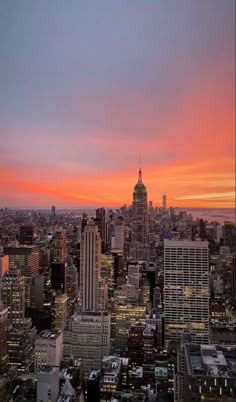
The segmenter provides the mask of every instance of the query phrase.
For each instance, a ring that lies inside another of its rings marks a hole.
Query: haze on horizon
[[[2,0],[0,5],[0,207],[47,207],[53,204],[60,208],[69,207],[118,206],[131,203],[133,187],[137,179],[139,155],[142,159],[143,180],[147,188],[148,199],[160,206],[162,194],[167,193],[169,205],[185,207],[235,207],[235,0],[206,0],[118,0],[82,0],[39,2]]]

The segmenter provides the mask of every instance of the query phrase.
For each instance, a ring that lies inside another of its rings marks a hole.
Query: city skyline
[[[53,1],[46,5],[38,2],[31,5],[24,0],[19,3],[3,2],[0,6],[0,44],[1,50],[0,85],[2,89],[0,99],[0,207],[43,208],[55,205],[59,208],[77,208],[102,206],[119,207],[132,202],[132,190],[137,176],[140,153],[142,161],[143,178],[148,192],[148,200],[161,207],[163,193],[167,195],[168,206],[185,207],[235,207],[235,143],[234,139],[235,85],[235,2],[183,0],[177,2],[149,1],[89,2],[71,1],[70,5]]]

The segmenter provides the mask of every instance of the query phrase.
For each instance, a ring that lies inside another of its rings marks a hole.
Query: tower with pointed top
[[[142,180],[142,171],[140,166],[138,174],[138,180],[134,188],[133,194],[132,211],[132,235],[131,256],[138,260],[146,260],[148,257],[148,216],[147,195],[147,191],[145,186]]]

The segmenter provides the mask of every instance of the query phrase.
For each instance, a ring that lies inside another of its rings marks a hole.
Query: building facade
[[[42,367],[48,366],[59,367],[62,359],[63,353],[63,335],[62,331],[43,330],[36,336],[35,341],[35,373],[42,369]]]
[[[100,311],[106,308],[106,300],[105,302],[107,290],[103,285],[101,278],[101,244],[100,235],[97,226],[93,222],[89,222],[84,228],[84,230],[82,233],[81,245],[80,258],[80,295],[82,311]]]
[[[86,377],[87,377],[92,369],[100,369],[101,367],[103,355],[109,355],[110,351],[111,322],[109,313],[93,312],[80,312],[82,313],[77,313],[68,320],[68,324],[66,329],[64,332],[64,339],[63,352],[64,360],[79,359],[81,359]]]
[[[193,342],[202,343],[208,343],[209,339],[209,259],[208,242],[204,241],[193,241],[185,240],[181,241],[164,239],[164,298],[165,320],[165,342],[167,346],[170,341],[179,342],[182,338],[183,331],[187,330],[191,331]]]
[[[2,280],[2,300],[4,307],[8,308],[8,320],[10,324],[16,325],[23,321],[25,317],[25,282],[24,278],[21,274],[20,268],[14,267],[10,267],[5,273]]]
[[[31,291],[32,287],[32,279],[38,276],[39,272],[39,246],[25,246],[13,247],[4,247],[4,253],[9,256],[9,267],[13,267],[17,266],[21,271],[21,275],[25,276],[25,301],[26,307],[30,307],[32,303]]]

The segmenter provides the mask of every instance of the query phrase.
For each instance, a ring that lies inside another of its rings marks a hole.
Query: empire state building
[[[132,211],[132,221],[131,256],[138,260],[146,260],[148,257],[148,218],[147,195],[147,191],[145,186],[142,180],[142,172],[140,167],[139,169],[138,180],[134,188],[133,194]]]

